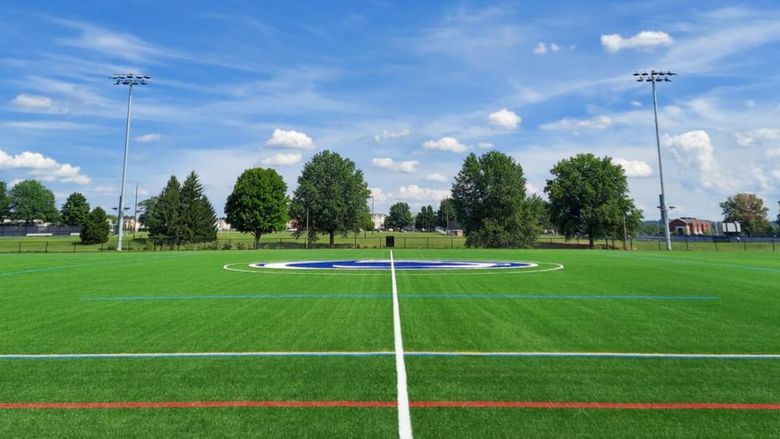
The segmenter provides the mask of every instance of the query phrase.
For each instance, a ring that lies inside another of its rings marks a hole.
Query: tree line
[[[609,157],[597,157],[592,154],[579,154],[556,163],[544,188],[548,200],[527,193],[523,167],[511,157],[495,150],[479,156],[472,153],[466,157],[451,187],[451,197],[441,201],[437,210],[428,204],[415,216],[406,202],[391,205],[385,226],[397,230],[424,230],[463,228],[470,247],[528,247],[545,230],[555,229],[567,238],[586,237],[591,247],[598,238],[636,236],[641,227],[646,231],[641,212],[630,197],[625,171]],[[291,222],[295,234],[316,242],[320,233],[327,234],[332,247],[335,235],[373,228],[368,207],[369,190],[362,171],[349,159],[327,150],[314,155],[304,166],[291,198],[282,176],[275,169],[249,168],[239,176],[225,205],[226,220],[236,230],[253,235],[257,247],[262,235],[282,230]],[[149,238],[158,242],[175,243],[209,242],[216,239],[216,212],[205,194],[197,175],[193,170],[181,184],[173,175],[159,194],[141,202],[144,211],[139,219],[149,231]],[[37,180],[24,180],[10,189],[0,180],[0,222],[9,219],[29,224],[36,220],[82,227],[81,240],[86,243],[107,243],[109,232],[108,215],[100,208],[91,209],[85,197],[79,193],[70,194],[60,210],[56,210],[54,194]],[[753,194],[735,194],[720,204],[726,222],[740,221],[744,232],[751,236],[772,233],[773,228],[762,200]]]

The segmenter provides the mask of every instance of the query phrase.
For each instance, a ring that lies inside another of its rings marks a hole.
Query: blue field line
[[[296,351],[283,352],[190,352],[146,353],[93,353],[71,354],[0,354],[0,360],[69,360],[92,359],[166,359],[181,358],[185,359],[210,358],[266,358],[299,357],[390,357],[396,354],[391,351]],[[404,355],[410,357],[426,357],[435,358],[440,357],[479,358],[579,358],[632,359],[674,359],[697,360],[780,360],[780,354],[724,354],[702,353],[653,353],[591,352],[479,352],[405,351]]]
[[[665,301],[710,301],[719,300],[718,296],[673,296],[639,295],[541,295],[535,294],[531,295],[525,294],[453,294],[423,293],[421,294],[399,294],[404,299],[491,299],[544,300],[624,300]],[[296,294],[253,294],[219,295],[153,296],[117,296],[81,297],[81,301],[97,301],[104,302],[119,301],[161,301],[194,300],[250,299],[331,299],[335,298],[342,299],[391,299],[391,293],[374,294],[355,294],[345,293],[333,294],[329,293],[317,294]]]
[[[199,295],[177,296],[128,296],[106,297],[83,297],[79,300],[86,301],[164,301],[187,300],[209,300],[232,299],[309,299],[332,298],[369,299],[382,298],[387,299],[391,299],[391,293],[377,294],[334,294],[326,293],[324,294],[250,294],[228,295]]]
[[[368,351],[364,352],[336,351],[310,352],[199,352],[145,353],[96,353],[74,354],[0,354],[0,360],[43,360],[116,359],[195,358],[234,358],[281,357],[378,357],[395,355],[390,351]]]

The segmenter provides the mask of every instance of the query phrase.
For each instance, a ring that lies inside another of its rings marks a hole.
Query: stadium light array
[[[672,250],[669,226],[668,208],[666,202],[663,174],[662,159],[660,145],[660,139],[658,123],[657,104],[656,83],[663,82],[671,82],[671,77],[677,74],[670,71],[665,72],[652,70],[648,72],[644,71],[632,73],[636,81],[642,83],[644,82],[651,83],[652,87],[653,106],[658,160],[661,193],[659,196],[661,217],[664,229],[667,251]]]
[[[118,235],[117,252],[122,250],[124,226],[124,198],[126,179],[130,133],[130,126],[132,102],[132,92],[134,86],[140,86],[149,84],[151,76],[144,74],[128,73],[126,74],[116,74],[108,77],[114,81],[114,85],[124,85],[128,86],[128,98],[126,124],[126,130],[120,195],[117,212],[118,230]]]

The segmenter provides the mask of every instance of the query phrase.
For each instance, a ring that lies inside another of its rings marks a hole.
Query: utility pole
[[[115,81],[114,85],[128,85],[128,97],[124,154],[120,193],[118,209],[118,234],[117,251],[122,251],[124,228],[124,196],[126,180],[130,133],[130,127],[132,103],[132,95],[133,87],[137,85],[147,85],[151,77],[148,75],[130,73],[113,75],[110,78]]]
[[[655,126],[655,130],[659,168],[659,172],[661,192],[659,196],[661,216],[662,224],[663,222],[666,241],[666,246],[668,251],[672,250],[669,226],[668,209],[667,209],[664,185],[662,159],[660,145],[660,138],[658,122],[656,86],[656,82],[671,82],[670,78],[677,74],[670,71],[662,72],[652,70],[649,72],[636,72],[633,74],[637,82],[650,82],[652,87],[653,106]]]

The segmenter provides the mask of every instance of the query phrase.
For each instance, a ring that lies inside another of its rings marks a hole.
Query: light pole
[[[670,78],[677,74],[670,71],[662,72],[652,70],[649,72],[636,72],[633,74],[637,82],[647,82],[651,83],[652,89],[653,105],[657,148],[661,194],[659,195],[661,218],[664,227],[667,250],[670,251],[672,250],[669,226],[668,210],[666,204],[663,174],[662,159],[660,145],[660,139],[658,123],[656,87],[656,82],[671,82]]]
[[[117,251],[122,251],[124,224],[124,198],[129,145],[131,112],[132,104],[132,95],[133,87],[137,85],[147,85],[151,78],[149,75],[129,73],[127,74],[120,74],[112,75],[110,78],[115,81],[114,85],[128,85],[128,98],[126,122],[126,129],[123,164],[118,211],[118,234]]]

